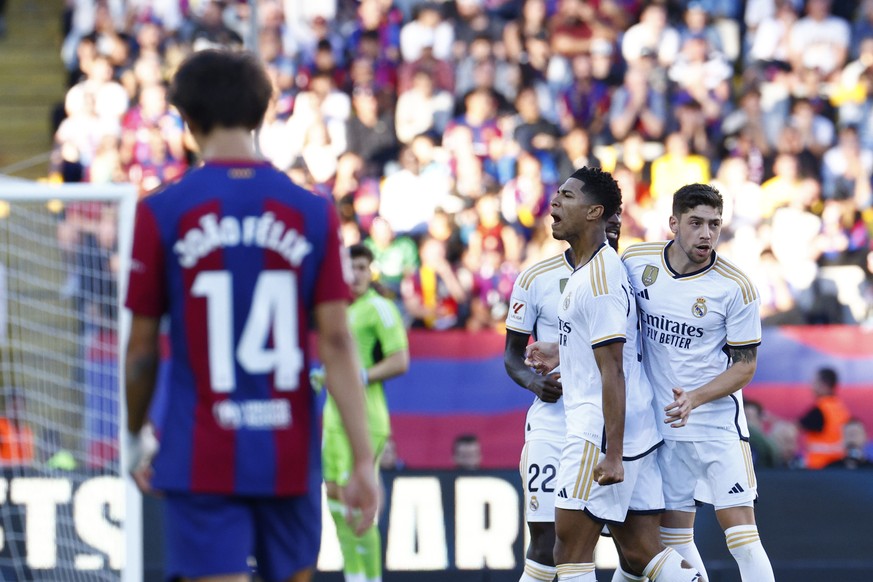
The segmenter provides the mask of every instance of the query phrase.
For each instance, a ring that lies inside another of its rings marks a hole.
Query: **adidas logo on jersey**
[[[566,488],[562,488],[558,493],[557,496],[561,498],[567,499],[568,497],[566,490]]]
[[[733,494],[740,493],[744,492],[744,490],[739,483],[736,483],[731,489],[728,494]]]
[[[650,298],[649,294],[648,289],[643,289],[643,290],[637,293],[637,296],[644,299],[649,300]]]

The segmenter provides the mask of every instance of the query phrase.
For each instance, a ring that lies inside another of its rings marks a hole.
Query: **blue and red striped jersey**
[[[170,357],[166,410],[153,485],[160,490],[243,495],[298,495],[320,477],[320,449],[315,402],[308,379],[307,331],[312,310],[318,303],[352,298],[344,276],[337,216],[331,203],[293,184],[288,177],[265,162],[210,162],[139,203],[136,216],[130,278],[126,304],[134,314],[151,317],[169,316]]]

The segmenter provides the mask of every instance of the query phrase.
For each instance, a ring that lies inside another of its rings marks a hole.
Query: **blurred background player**
[[[519,466],[525,495],[525,515],[530,535],[530,541],[525,558],[525,568],[519,582],[552,581],[556,572],[553,554],[555,539],[554,519],[555,499],[555,478],[565,437],[564,405],[558,402],[562,394],[559,368],[547,374],[538,374],[524,363],[524,353],[532,334],[535,340],[557,342],[558,334],[557,309],[561,294],[574,267],[573,250],[568,248],[561,254],[534,264],[521,274],[515,282],[506,321],[507,330],[505,343],[504,362],[507,373],[520,386],[533,392],[535,398],[527,413],[525,424],[525,442]],[[606,227],[607,241],[616,251],[620,234],[621,216],[619,211],[610,218]]]
[[[354,460],[344,495],[359,533],[372,525],[378,505],[374,461],[366,426],[363,392],[345,309],[351,296],[343,275],[337,216],[330,204],[298,186],[254,153],[252,132],[261,122],[273,89],[263,67],[251,54],[208,50],[194,54],[182,64],[172,82],[172,100],[185,119],[205,163],[178,182],[141,201],[137,209],[128,302],[133,315],[127,358],[128,465],[142,491],[160,490],[165,502],[166,576],[217,582],[250,581],[249,557],[255,557],[257,576],[266,581],[310,581],[321,538],[321,477],[316,399],[307,382],[307,333],[311,316],[318,331],[318,351],[327,364],[327,378],[349,435]],[[167,416],[152,470],[140,433],[154,392],[159,350],[159,323],[164,314],[170,316],[170,373]]]
[[[373,252],[361,243],[349,248],[353,278],[351,288],[354,299],[348,310],[349,325],[357,346],[365,392],[367,422],[371,441],[378,460],[390,435],[390,419],[382,382],[405,373],[409,366],[408,340],[403,321],[395,305],[371,287]],[[345,431],[334,399],[328,395],[323,418],[323,449],[322,454],[329,509],[334,520],[344,560],[344,573],[347,582],[379,582],[382,575],[380,532],[375,524],[358,536],[345,518],[349,510],[341,497],[341,490],[347,483],[353,469],[353,449]]]
[[[744,582],[772,582],[774,574],[758,534],[753,503],[758,495],[741,389],[753,378],[761,335],[760,303],[756,288],[741,270],[715,253],[722,224],[723,199],[716,188],[703,184],[688,184],[675,192],[669,224],[675,240],[633,245],[622,255],[635,292],[640,313],[644,367],[654,389],[656,410],[663,410],[667,418],[660,424],[665,443],[660,455],[667,511],[662,520],[663,541],[676,549],[705,576],[704,566],[693,540],[696,499],[714,505],[730,551],[737,562]]]

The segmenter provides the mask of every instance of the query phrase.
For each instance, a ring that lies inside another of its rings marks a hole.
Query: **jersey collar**
[[[684,274],[678,273],[671,265],[668,256],[668,250],[675,240],[670,240],[664,247],[662,254],[662,259],[667,270],[674,279],[678,279],[687,278],[699,275],[707,271],[713,267],[717,259],[716,251],[714,249],[712,252],[711,258],[708,264],[702,268],[692,272]]]
[[[606,241],[604,240],[601,244],[588,260],[584,264],[580,264],[576,266],[573,272],[575,273],[577,271],[593,260],[595,257],[603,251],[604,247],[608,246]]]

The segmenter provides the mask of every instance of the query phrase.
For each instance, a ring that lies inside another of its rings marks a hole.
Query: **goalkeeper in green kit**
[[[354,245],[349,248],[353,275],[352,292],[354,299],[348,310],[349,326],[357,345],[366,397],[368,427],[377,464],[390,433],[390,420],[382,382],[407,372],[409,364],[408,341],[404,323],[398,310],[392,302],[378,294],[371,286],[373,253],[363,245]],[[360,536],[355,536],[345,517],[346,509],[339,494],[349,477],[353,459],[350,446],[336,406],[329,395],[323,413],[323,439],[322,450],[323,470],[330,512],[334,520],[344,560],[345,582],[382,582],[381,543],[378,527],[374,525]],[[323,382],[323,375],[316,371],[313,375],[313,383],[316,387]]]

